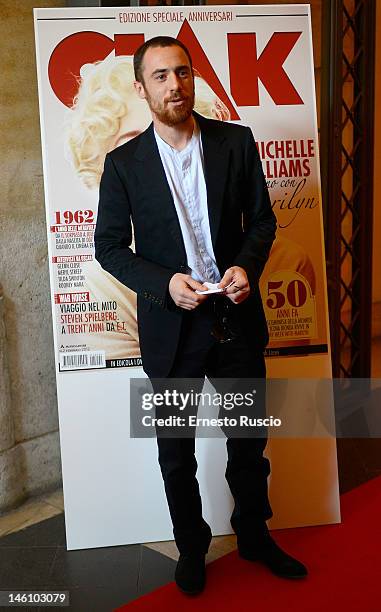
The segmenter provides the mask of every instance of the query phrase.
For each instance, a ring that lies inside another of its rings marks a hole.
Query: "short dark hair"
[[[158,36],[148,40],[140,46],[137,50],[134,55],[133,61],[135,77],[136,81],[143,83],[143,78],[142,74],[143,70],[143,62],[144,56],[148,48],[163,47],[177,46],[181,48],[186,54],[189,60],[192,69],[192,59],[188,49],[181,41],[172,37],[166,36]]]

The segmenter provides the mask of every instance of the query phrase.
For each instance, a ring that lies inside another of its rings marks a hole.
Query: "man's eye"
[[[157,74],[156,80],[163,81],[165,79],[165,75],[161,74],[159,74],[158,76]]]

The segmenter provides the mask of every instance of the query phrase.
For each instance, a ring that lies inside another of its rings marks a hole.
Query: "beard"
[[[192,94],[188,96],[178,94],[173,96],[168,100],[163,102],[153,99],[145,89],[147,103],[152,113],[154,113],[161,123],[169,127],[175,126],[184,122],[189,118],[193,111],[195,95],[193,90]],[[171,106],[170,101],[182,100],[182,103],[177,106]]]

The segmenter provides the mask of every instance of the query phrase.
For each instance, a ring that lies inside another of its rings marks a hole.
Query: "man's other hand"
[[[175,273],[172,277],[169,284],[169,292],[173,300],[178,307],[188,310],[193,310],[200,304],[205,301],[208,297],[207,295],[200,295],[195,293],[196,290],[207,291],[207,287],[201,283],[196,281],[189,274]]]
[[[250,293],[250,287],[247,275],[245,270],[238,266],[234,266],[226,270],[226,271],[218,286],[219,287],[225,289],[224,293],[234,304],[238,304],[247,299]]]

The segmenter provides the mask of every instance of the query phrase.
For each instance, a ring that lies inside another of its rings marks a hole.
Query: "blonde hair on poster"
[[[66,152],[77,174],[87,187],[92,188],[98,187],[103,169],[105,154],[113,148],[114,140],[120,129],[123,118],[128,114],[131,97],[136,101],[137,95],[134,88],[133,56],[109,56],[105,60],[82,66],[78,92],[74,99],[71,110],[66,122]],[[205,117],[222,120],[230,120],[230,111],[195,69],[195,110]]]

